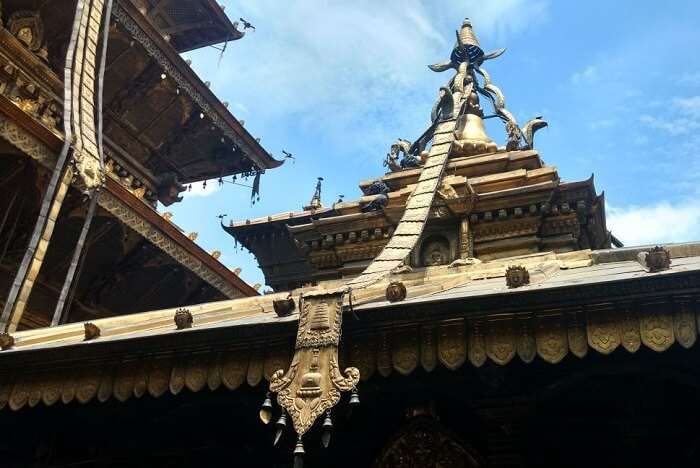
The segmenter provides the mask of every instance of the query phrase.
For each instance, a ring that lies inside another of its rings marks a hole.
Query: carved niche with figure
[[[447,265],[452,261],[454,256],[449,242],[443,235],[433,235],[426,238],[421,245],[419,261],[420,266],[432,266]]]
[[[482,465],[475,454],[471,453],[459,439],[440,425],[432,416],[419,416],[411,419],[405,425],[388,443],[375,463],[374,468],[480,468]]]

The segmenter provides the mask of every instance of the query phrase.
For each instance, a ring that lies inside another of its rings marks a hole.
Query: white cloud
[[[607,207],[607,226],[610,231],[627,246],[661,243],[692,241],[700,240],[700,199],[674,204],[664,201],[652,205],[638,206],[632,206],[621,208],[611,206]]]
[[[281,119],[293,120],[298,130],[313,132],[340,145],[353,141],[358,153],[388,147],[397,128],[404,128],[407,133],[418,132],[429,122],[430,111],[440,84],[450,78],[447,73],[438,75],[428,71],[427,65],[448,59],[454,40],[454,33],[465,15],[470,16],[482,45],[487,51],[504,45],[507,38],[547,19],[547,1],[506,0],[497,2],[461,1],[443,2],[438,9],[433,2],[413,0],[339,2],[311,1],[286,3],[282,11],[278,0],[229,1],[226,11],[232,18],[240,16],[254,23],[258,29],[234,44],[218,66],[207,51],[195,57],[195,67],[203,78],[212,81],[217,95],[250,109],[245,118],[252,132],[267,131]],[[434,88],[424,86],[426,79],[436,81]]]
[[[180,193],[184,199],[198,197],[207,197],[219,191],[220,187],[216,180],[210,180],[206,182],[206,188],[203,182],[198,182],[190,184],[192,188]]]
[[[593,83],[597,81],[599,77],[598,67],[594,65],[589,65],[581,71],[574,73],[571,78],[571,82],[574,84]]]
[[[640,122],[645,124],[652,129],[662,130],[672,136],[686,135],[693,133],[700,128],[700,96],[691,96],[689,97],[676,97],[670,100],[672,105],[669,111],[652,114],[644,114],[639,117]]]
[[[681,97],[674,98],[672,102],[676,107],[680,111],[686,113],[696,118],[700,118],[700,96],[694,96],[690,97],[679,98]]]

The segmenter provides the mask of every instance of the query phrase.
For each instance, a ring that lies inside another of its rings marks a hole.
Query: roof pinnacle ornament
[[[318,177],[316,187],[313,195],[309,204],[302,208],[306,211],[313,211],[322,208],[321,195],[321,189],[323,177]]]
[[[458,124],[456,148],[456,155],[470,155],[496,151],[497,147],[486,134],[483,122],[484,116],[479,101],[478,94],[486,98],[491,102],[495,114],[488,117],[499,117],[504,123],[507,136],[506,150],[511,151],[532,149],[534,145],[534,133],[548,124],[540,117],[531,120],[520,129],[515,118],[505,107],[505,97],[499,88],[491,82],[490,74],[482,67],[484,62],[498,57],[505,52],[506,48],[500,48],[485,54],[472,28],[471,21],[467,18],[463,22],[460,30],[456,32],[457,39],[448,61],[429,65],[430,70],[441,72],[451,69],[458,71],[449,84],[454,96],[455,108],[455,115],[461,115],[461,120]],[[481,84],[476,77],[481,76]]]
[[[460,31],[456,31],[457,40],[453,49],[449,61],[433,64],[428,67],[433,71],[438,72],[442,72],[452,68],[457,70],[461,62],[468,62],[480,66],[484,61],[499,57],[505,52],[506,48],[500,48],[485,54],[481,48],[480,44],[472,28],[472,24],[469,18],[465,18],[462,24]]]

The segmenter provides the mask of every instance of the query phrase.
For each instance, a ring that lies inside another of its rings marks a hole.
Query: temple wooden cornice
[[[290,289],[298,286],[298,278],[300,273],[306,277],[313,275],[313,267],[308,264],[302,250],[298,249],[294,238],[289,230],[291,226],[309,223],[311,219],[322,219],[334,215],[335,211],[331,208],[322,208],[315,210],[309,210],[298,212],[288,212],[236,222],[232,222],[227,226],[221,227],[234,237],[236,241],[249,250],[256,252],[258,263],[265,275],[267,284],[278,290]]]
[[[353,293],[353,311],[346,299],[343,339],[340,350],[341,368],[349,364],[360,369],[362,380],[398,373],[406,376],[420,367],[429,372],[439,365],[453,370],[467,364],[479,367],[489,360],[502,366],[517,358],[527,363],[538,357],[552,365],[564,359],[579,359],[594,351],[604,355],[623,352],[634,353],[644,347],[660,353],[674,345],[686,348],[696,345],[700,303],[700,246],[696,244],[667,245],[672,259],[671,269],[652,273],[634,258],[649,248],[555,254],[545,253],[454,268],[436,267],[393,276],[381,283]],[[0,380],[0,406],[7,401],[12,409],[44,403],[132,398],[148,393],[152,396],[224,386],[232,390],[245,383],[253,387],[288,365],[298,314],[277,317],[273,302],[287,297],[287,293],[192,306],[177,313],[192,314],[193,328],[177,329],[174,309],[97,320],[93,322],[100,336],[88,335],[84,323],[14,333],[14,347],[0,351],[0,363],[6,377]],[[504,270],[518,264],[530,272],[530,283],[519,287],[507,287]],[[401,281],[409,292],[403,301],[389,303],[383,297],[390,281]],[[298,295],[313,289],[291,291],[298,304]],[[332,281],[322,287],[337,287]]]
[[[179,53],[185,52],[210,45],[241,39],[245,33],[237,30],[237,23],[232,23],[224,12],[222,7],[214,0],[132,0],[137,9],[144,14]]]
[[[259,294],[254,289],[191,240],[171,223],[160,215],[142,199],[138,198],[114,178],[108,177],[98,204],[130,228],[229,298]],[[54,168],[56,156],[62,145],[61,137],[43,126],[1,95],[0,98],[0,136],[45,167]]]
[[[113,11],[113,18],[126,29],[134,39],[138,41],[152,58],[165,70],[166,74],[174,79],[181,90],[188,94],[215,126],[221,130],[227,138],[231,139],[234,144],[242,148],[251,160],[261,169],[278,167],[281,163],[270,156],[249,133],[193,71],[146,17],[137,10],[130,0],[123,0],[115,4]]]

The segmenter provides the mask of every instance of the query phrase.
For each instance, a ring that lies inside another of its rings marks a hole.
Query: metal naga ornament
[[[320,416],[329,414],[329,410],[336,405],[340,398],[341,392],[355,391],[361,374],[357,368],[351,367],[341,373],[338,363],[338,347],[341,333],[343,297],[347,290],[343,289],[334,291],[327,290],[309,293],[301,297],[299,312],[299,323],[294,355],[288,371],[279,370],[273,373],[270,380],[270,391],[277,394],[277,401],[291,420],[298,439],[295,455],[299,458],[303,453],[302,437]],[[327,421],[324,429],[329,429]]]

